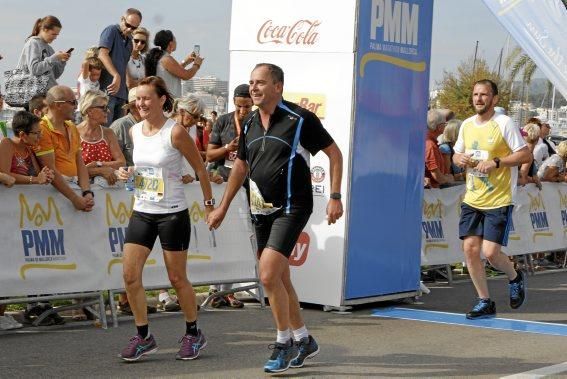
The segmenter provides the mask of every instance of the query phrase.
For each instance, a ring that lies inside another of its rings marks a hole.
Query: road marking
[[[553,375],[567,371],[567,362],[562,363],[537,369],[516,374],[511,375],[509,376],[501,377],[501,379],[523,379],[542,378],[546,376]]]
[[[377,309],[373,311],[372,316],[437,323],[441,324],[458,325],[490,329],[514,331],[519,332],[561,336],[567,336],[567,324],[559,324],[530,321],[496,318],[473,320],[467,320],[464,314],[411,309],[407,308],[396,308],[392,307],[390,308]]]

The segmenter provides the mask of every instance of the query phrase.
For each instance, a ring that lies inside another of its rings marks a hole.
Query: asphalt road
[[[442,284],[433,287],[431,295],[425,295],[417,303],[379,303],[358,307],[346,315],[321,311],[321,307],[311,307],[303,311],[309,329],[321,345],[321,353],[302,368],[288,370],[277,377],[501,377],[566,362],[567,337],[555,336],[375,317],[371,315],[376,308],[392,305],[425,310],[464,313],[475,303],[471,282],[461,282],[450,286]],[[95,377],[116,378],[179,377],[212,378],[257,378],[266,377],[261,368],[269,355],[268,344],[273,342],[275,334],[269,309],[261,309],[257,303],[247,303],[243,310],[224,309],[199,312],[199,324],[208,338],[208,347],[196,361],[176,361],[175,357],[184,328],[181,313],[151,315],[150,327],[157,340],[159,352],[136,363],[123,363],[117,356],[135,330],[131,317],[121,317],[119,327],[105,330],[93,326],[92,322],[72,322],[56,327],[31,327],[9,332],[0,332],[0,378],[56,377],[60,378]],[[557,272],[529,277],[529,302],[517,312],[507,308],[506,282],[502,279],[490,280],[490,286],[500,317],[567,324],[567,272]]]

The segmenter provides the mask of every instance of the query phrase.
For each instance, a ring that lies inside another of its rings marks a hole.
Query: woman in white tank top
[[[118,172],[119,179],[125,180],[134,173],[135,201],[134,208],[126,234],[123,256],[123,272],[126,291],[138,331],[120,355],[124,360],[133,361],[158,349],[154,338],[149,331],[145,293],[142,284],[142,273],[144,265],[158,236],[162,247],[165,263],[172,287],[176,290],[186,323],[186,332],[181,341],[182,346],[177,355],[178,360],[196,359],[200,350],[206,346],[205,336],[197,327],[197,305],[194,291],[187,277],[186,266],[190,232],[190,224],[187,204],[181,179],[184,157],[199,176],[204,199],[206,217],[213,208],[214,201],[206,169],[194,143],[182,126],[164,116],[164,112],[171,112],[173,100],[162,78],[153,76],[142,80],[137,88],[136,104],[143,121],[133,126],[130,130],[134,146],[133,155],[135,170],[128,170],[121,168]]]

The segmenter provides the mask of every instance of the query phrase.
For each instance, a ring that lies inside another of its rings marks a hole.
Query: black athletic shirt
[[[245,121],[239,141],[238,158],[247,162],[250,170],[250,178],[256,183],[266,202],[272,203],[277,207],[283,206],[287,214],[292,210],[312,212],[313,204],[309,158],[309,154],[314,155],[319,151],[328,147],[334,142],[332,138],[322,125],[318,117],[313,113],[290,102],[282,100],[277,106],[269,121],[269,127],[267,131],[262,127],[258,109],[250,113]]]

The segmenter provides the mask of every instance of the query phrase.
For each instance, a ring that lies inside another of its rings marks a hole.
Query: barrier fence
[[[0,189],[1,202],[0,215],[1,220],[0,237],[2,248],[0,271],[0,297],[17,297],[49,293],[61,295],[75,293],[123,289],[122,272],[122,251],[126,230],[134,201],[132,192],[116,189],[94,189],[96,204],[92,212],[86,213],[75,210],[70,202],[51,187],[39,186],[16,186]],[[210,232],[204,219],[205,215],[200,184],[193,183],[186,186],[185,193],[188,203],[191,222],[191,237],[187,261],[190,281],[200,284],[253,282],[258,286],[258,279],[254,241],[245,191],[241,190],[232,203],[221,228]],[[143,282],[146,287],[166,288],[170,286],[159,241],[156,241],[143,273]],[[213,192],[216,198],[221,199],[226,184],[213,185]]]
[[[560,183],[544,183],[541,192],[533,183],[517,189],[513,214],[513,223],[511,227],[508,244],[503,251],[509,255],[518,255],[542,252],[563,250],[567,249],[567,185]],[[460,207],[465,191],[464,185],[441,189],[425,189],[422,208],[422,232],[421,265],[440,265],[457,263],[464,261],[461,245],[461,241],[458,237],[458,226],[460,214]]]

